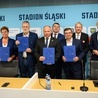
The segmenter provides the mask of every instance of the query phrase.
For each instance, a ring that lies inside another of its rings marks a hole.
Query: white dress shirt
[[[53,31],[53,36],[52,37],[58,38],[58,33],[54,33]]]
[[[49,37],[48,38],[48,42],[47,47],[49,47],[49,43],[50,43],[51,36]],[[46,36],[45,38],[45,45],[46,43]]]
[[[2,44],[3,47],[7,47],[8,44]]]
[[[67,41],[66,39],[66,45],[68,46],[72,46],[73,42],[73,38],[72,37],[70,41]]]
[[[77,34],[78,33],[75,33],[76,37],[76,39],[79,39],[79,41],[81,37],[81,33]]]

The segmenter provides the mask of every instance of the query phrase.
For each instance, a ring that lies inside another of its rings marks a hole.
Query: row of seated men
[[[62,67],[64,71],[64,73],[67,79],[82,79],[83,77],[82,66],[82,62],[81,62],[83,59],[83,65],[85,70],[86,56],[90,48],[92,55],[91,59],[96,60],[98,60],[98,37],[97,32],[91,35],[90,45],[89,46],[88,34],[82,32],[83,25],[79,22],[78,21],[75,25],[75,32],[73,32],[71,28],[65,28],[64,30],[64,34],[62,34],[58,31],[60,31],[60,24],[58,23],[54,23],[52,27],[51,29],[51,27],[47,25],[43,27],[43,34],[44,36],[38,39],[38,37],[36,33],[30,32],[30,24],[28,21],[24,21],[22,24],[22,30],[24,31],[16,35],[16,40],[12,39],[8,36],[9,32],[9,31],[8,27],[4,26],[1,29],[2,38],[0,40],[0,47],[10,47],[10,57],[8,58],[8,62],[10,62],[17,56],[18,56],[19,68],[20,77],[31,77],[33,76],[35,72],[35,68],[37,69],[39,78],[45,78],[46,74],[49,74],[51,78],[55,78],[60,79],[62,78]],[[43,62],[45,59],[45,57],[43,55],[43,48],[46,47],[48,48],[53,47],[55,50],[55,63],[53,64],[49,63],[45,64],[43,64]],[[66,46],[71,46],[74,45],[76,50],[76,56],[74,57],[72,62],[66,62],[66,58],[64,55],[63,47]],[[17,46],[21,43],[20,42],[18,39],[18,37],[28,37],[29,41],[29,46],[26,50],[22,52],[18,51],[18,50]],[[47,41],[48,38],[48,43]]]

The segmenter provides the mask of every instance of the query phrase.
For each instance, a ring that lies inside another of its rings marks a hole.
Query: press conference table
[[[17,78],[3,77],[5,78],[1,77],[0,78],[0,98],[41,98],[39,97],[43,98],[47,97],[48,98],[74,98],[72,97],[79,98],[97,98],[98,96],[98,88],[93,86],[93,81],[87,80],[85,82],[86,86],[90,87],[89,88],[88,92],[85,93],[85,92],[80,91],[80,86],[82,86],[83,82],[82,80],[75,80],[59,79],[51,79],[51,84],[52,88],[51,90],[47,90],[41,86],[42,85],[45,87],[45,79],[40,79],[40,81],[41,85],[39,84],[38,73],[36,73],[30,78]],[[7,82],[11,83],[6,87],[2,87],[3,84]]]
[[[69,90],[76,91],[80,91],[80,86],[84,85],[83,84],[83,81],[81,80],[74,80],[60,79],[51,79],[51,89],[54,90]],[[4,77],[0,77],[0,88],[4,88],[5,87],[2,87],[3,84],[7,82],[11,83],[5,88],[7,88],[21,88],[31,79],[29,78],[10,78],[6,77],[8,78]],[[38,89],[43,90],[46,89],[41,86],[44,86],[45,88],[45,81],[46,83],[45,79],[37,79],[35,83],[32,85],[30,89]],[[93,81],[91,80],[85,80],[85,85],[90,89],[87,91],[98,92],[98,87],[94,87]],[[33,81],[32,82],[33,84]]]
[[[8,88],[22,88],[27,82],[28,80],[29,82],[29,78],[12,78],[4,77],[0,77],[0,88],[4,88],[6,87],[1,87],[3,84],[7,82],[10,83],[7,87]]]
[[[69,90],[76,91],[80,91],[80,86],[84,85],[83,84],[83,80],[69,80],[61,79],[63,80],[59,79],[51,79],[51,86],[52,90]],[[46,87],[45,86],[45,79],[39,79],[41,80],[38,79],[35,84],[30,88],[35,89],[39,89],[43,90],[44,88],[42,86]],[[94,87],[93,81],[89,80],[85,80],[85,85],[90,89],[88,91],[98,92],[98,87]],[[41,86],[40,84],[41,82]]]

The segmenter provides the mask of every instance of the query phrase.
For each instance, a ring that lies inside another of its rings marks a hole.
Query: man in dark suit
[[[78,39],[81,41],[83,47],[84,53],[85,51],[85,56],[83,58],[83,64],[85,70],[85,66],[87,59],[87,55],[86,55],[89,49],[89,41],[88,34],[82,32],[83,26],[80,22],[77,22],[75,25],[75,32],[73,34],[73,38]]]
[[[60,24],[56,22],[56,24],[55,22],[52,26],[52,37],[54,37],[59,40],[60,44],[61,42],[62,41],[60,40],[65,39],[64,35],[60,33]],[[60,56],[60,58],[56,64],[56,77],[57,79],[61,79],[62,77],[62,58]]]
[[[98,60],[98,31],[96,32],[91,35],[90,44],[90,50],[92,54],[91,59],[94,60]]]
[[[81,60],[83,57],[85,53],[83,50],[81,43],[81,41],[77,39],[75,39],[71,36],[73,35],[72,30],[71,28],[65,28],[64,30],[64,34],[66,39],[62,40],[62,46],[63,54],[62,58],[64,62],[63,69],[64,67],[64,72],[66,76],[67,79],[82,79],[82,65]],[[63,46],[71,46],[74,45],[75,47],[76,52],[76,56],[74,57],[72,62],[67,62],[66,60],[66,56],[65,58],[64,53]]]
[[[19,40],[17,40],[18,37],[28,37],[28,40],[29,46],[24,52],[20,52],[18,51],[19,66],[20,70],[20,76],[23,77],[32,77],[35,71],[35,65],[36,61],[34,56],[35,46],[36,42],[38,38],[37,34],[36,34],[32,32],[30,32],[30,23],[28,21],[24,21],[22,24],[22,26],[23,32],[19,34],[16,35],[16,41],[16,45],[19,45],[20,44]]]
[[[45,59],[45,57],[43,55],[43,48],[46,47],[45,42],[46,44],[46,39],[48,39],[48,42],[47,47],[51,48],[49,47],[51,47],[55,49],[55,64],[57,62],[59,58],[61,53],[61,49],[60,44],[58,40],[52,37],[51,36],[52,31],[50,26],[45,26],[43,29],[44,37],[41,38],[37,41],[35,49],[35,56],[38,62],[37,64],[38,72],[38,77],[41,78],[45,78],[46,74],[49,74],[51,78],[55,78],[55,73],[56,65],[54,64],[43,64],[43,62]]]
[[[60,41],[65,38],[63,34],[60,33],[60,24],[56,22],[56,24],[55,22],[52,26],[52,37],[56,37],[55,38],[59,39],[59,41]]]

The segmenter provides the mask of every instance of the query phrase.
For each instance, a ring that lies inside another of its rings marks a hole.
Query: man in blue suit
[[[67,39],[62,40],[61,43],[62,41],[62,46],[63,54],[62,58],[64,62],[63,69],[64,67],[64,72],[66,76],[67,79],[82,79],[82,66],[81,59],[84,57],[85,53],[83,50],[82,45],[80,40],[76,39],[75,39],[71,36],[73,35],[72,30],[71,28],[65,28],[64,30],[64,34],[66,38]],[[74,45],[75,47],[76,52],[76,56],[74,57],[72,62],[67,62],[66,60],[66,56],[65,58],[64,53],[63,46],[71,46]]]
[[[19,34],[16,35],[16,41],[16,45],[19,45],[20,44],[19,40],[17,40],[18,37],[28,37],[28,40],[29,46],[25,51],[21,52],[18,51],[19,66],[20,70],[20,76],[23,77],[32,77],[35,71],[35,67],[36,61],[34,56],[35,46],[36,42],[38,38],[37,34],[36,34],[32,32],[30,32],[30,23],[28,21],[24,21],[22,24],[22,26],[23,32]]]
[[[63,34],[60,33],[60,24],[56,22],[56,24],[55,22],[52,26],[52,37],[54,37],[58,39],[60,41],[65,38]]]
[[[60,33],[60,24],[56,22],[52,25],[52,37],[53,37],[59,40],[60,44],[61,42],[62,41],[60,40],[65,39],[64,35]],[[62,61],[61,56],[58,61],[56,63],[56,77],[57,79],[61,79],[62,77]]]

